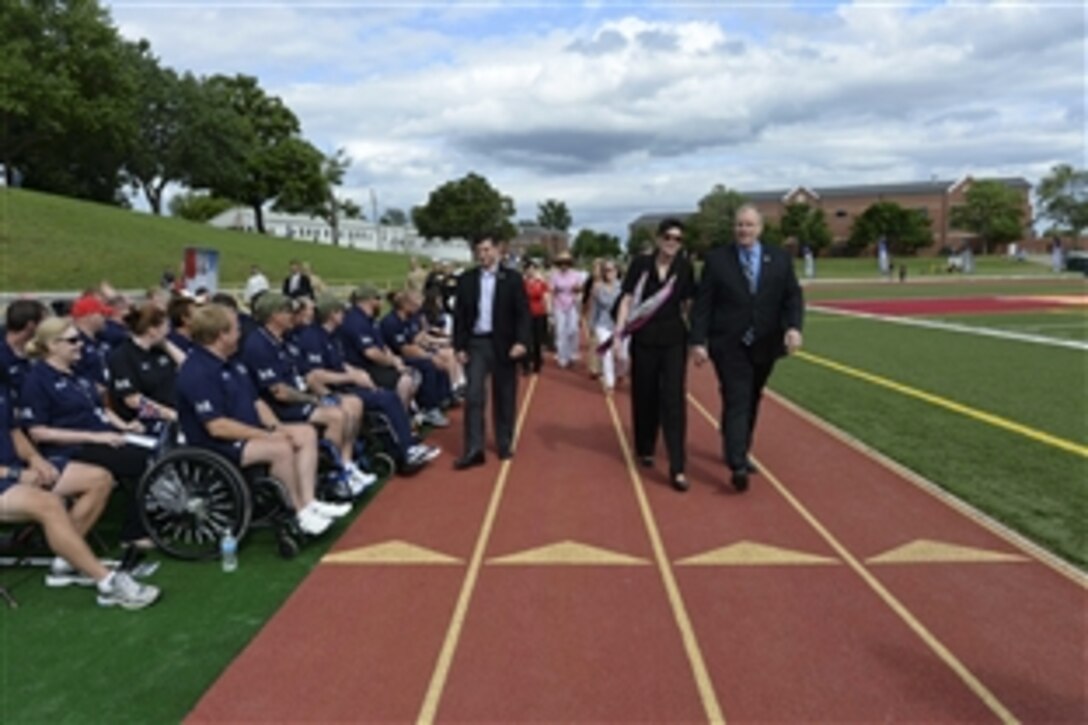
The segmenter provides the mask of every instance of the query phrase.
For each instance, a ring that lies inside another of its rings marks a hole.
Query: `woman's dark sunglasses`
[[[70,335],[72,336],[62,337],[58,338],[59,341],[64,342],[68,344],[73,345],[81,344],[82,340],[79,335]]]

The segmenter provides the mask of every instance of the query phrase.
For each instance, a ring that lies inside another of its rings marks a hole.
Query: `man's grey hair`
[[[763,216],[757,207],[751,203],[744,203],[736,209],[734,217],[735,218],[739,217],[742,212],[750,211],[755,214],[761,227],[764,222]]]

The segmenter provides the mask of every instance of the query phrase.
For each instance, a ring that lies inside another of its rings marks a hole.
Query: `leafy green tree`
[[[223,212],[237,206],[237,202],[219,197],[215,197],[203,192],[188,192],[174,195],[168,203],[168,208],[172,216],[202,223],[206,222]]]
[[[16,168],[21,172],[26,187],[106,202],[119,203],[120,172],[133,131],[128,106],[134,93],[135,79],[127,63],[130,54],[106,13],[95,0],[9,0],[0,3],[0,160],[4,164],[9,184]]]
[[[330,226],[333,246],[339,246],[341,220],[345,218],[358,218],[362,212],[358,204],[352,200],[336,196],[336,188],[342,184],[344,175],[353,161],[347,155],[344,149],[338,149],[335,153],[322,159],[320,180],[309,180],[313,183],[298,187],[288,186],[277,200],[275,208],[298,213],[305,213],[325,220]],[[300,150],[299,153],[308,154],[308,151]]]
[[[649,228],[645,226],[639,226],[632,229],[627,242],[627,254],[630,256],[635,256],[641,253],[646,249],[652,248],[655,240],[653,231]]]
[[[1069,232],[1075,241],[1079,239],[1082,231],[1088,227],[1088,170],[1075,168],[1068,164],[1061,164],[1052,168],[1050,174],[1042,179],[1037,189],[1042,215],[1054,222],[1058,231]]]
[[[257,230],[265,234],[263,206],[270,201],[275,208],[290,211],[301,211],[318,205],[326,197],[328,186],[322,173],[323,154],[302,138],[297,116],[277,97],[267,95],[253,77],[242,75],[230,77],[219,75],[208,78],[205,84],[212,100],[233,111],[242,124],[241,143],[236,154],[226,158],[194,180],[194,186],[209,188],[215,195],[236,199],[253,208]]]
[[[618,257],[621,253],[621,246],[619,238],[613,235],[588,229],[582,229],[576,236],[572,246],[572,254],[579,259],[608,258]]]
[[[788,236],[784,233],[780,223],[772,219],[764,219],[763,229],[760,236],[760,241],[770,245],[781,246]]]
[[[1024,214],[1020,196],[1016,191],[997,181],[985,180],[972,183],[965,195],[965,204],[954,206],[951,211],[950,219],[951,227],[975,233],[983,242],[985,254],[991,252],[994,245],[1015,241],[1024,237],[1025,227]]]
[[[745,201],[744,197],[738,192],[719,184],[699,201],[698,210],[691,218],[687,226],[686,245],[690,252],[701,255],[711,248],[730,243],[734,237],[734,224],[736,211]]]
[[[572,223],[572,217],[565,203],[554,199],[549,199],[538,205],[538,210],[537,223],[541,226],[547,229],[553,229],[565,232],[569,229]]]
[[[933,242],[930,220],[919,210],[907,210],[894,202],[882,201],[870,205],[862,214],[855,218],[847,244],[847,251],[855,255],[868,246],[884,238],[890,252],[898,254],[914,254],[918,249],[930,246]]]
[[[413,209],[413,221],[420,234],[427,237],[472,239],[477,234],[490,234],[497,239],[509,240],[517,233],[510,219],[515,214],[514,201],[509,197],[503,195],[488,182],[486,178],[475,173],[470,173],[462,179],[447,182],[431,192],[426,203]]]
[[[379,223],[383,225],[394,226],[405,226],[408,222],[407,214],[402,209],[396,208],[387,208],[381,217]]]
[[[787,205],[780,221],[780,227],[781,235],[785,238],[791,238],[800,244],[809,246],[815,254],[830,245],[832,241],[832,234],[822,209],[815,208],[803,203],[794,203]],[[767,236],[765,224],[764,240]]]

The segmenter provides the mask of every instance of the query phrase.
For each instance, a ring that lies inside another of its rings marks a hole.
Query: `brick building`
[[[779,220],[788,204],[803,203],[823,210],[834,241],[843,242],[848,238],[855,219],[874,203],[881,201],[893,202],[904,208],[919,210],[931,220],[934,240],[932,246],[921,254],[935,254],[943,248],[958,249],[975,238],[970,232],[954,229],[950,225],[951,209],[965,202],[965,194],[975,180],[969,176],[957,180],[937,180],[922,182],[836,187],[811,187],[799,186],[784,190],[739,193],[755,205],[766,220]],[[997,181],[1016,191],[1021,197],[1024,213],[1024,242],[1032,242],[1035,236],[1030,224],[1033,218],[1030,200],[1031,184],[1022,177],[979,179]],[[630,233],[641,226],[656,231],[657,222],[669,216],[687,220],[695,213],[644,214],[629,224]]]
[[[560,252],[569,250],[570,239],[567,233],[555,229],[551,229],[535,224],[519,224],[516,236],[508,242],[509,252],[519,257],[524,256],[526,249],[533,246],[540,246],[547,250],[548,258],[553,258]]]

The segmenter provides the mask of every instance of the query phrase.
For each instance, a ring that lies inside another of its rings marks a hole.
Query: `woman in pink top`
[[[563,251],[555,259],[556,270],[550,276],[550,287],[558,363],[561,368],[567,368],[577,356],[580,333],[580,295],[585,276],[579,271],[572,269],[573,261],[569,252]]]

